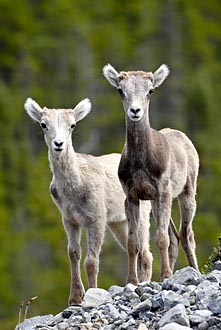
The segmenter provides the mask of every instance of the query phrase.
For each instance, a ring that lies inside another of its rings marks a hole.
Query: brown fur
[[[181,132],[169,129],[165,129],[158,132],[150,127],[149,120],[149,104],[151,91],[162,83],[169,73],[168,67],[163,65],[148,78],[148,72],[146,81],[142,78],[146,75],[142,72],[124,72],[119,74],[110,64],[104,67],[104,75],[113,86],[121,90],[122,99],[126,118],[126,139],[119,166],[118,173],[122,186],[127,196],[125,206],[129,229],[128,244],[128,281],[137,284],[137,276],[135,268],[137,260],[136,256],[139,251],[139,236],[136,228],[139,223],[139,206],[140,200],[147,199],[151,200],[152,209],[157,225],[155,240],[160,252],[161,264],[161,279],[171,276],[178,253],[178,244],[179,238],[171,218],[172,199],[177,197],[179,201],[181,217],[181,225],[180,234],[181,242],[191,267],[198,269],[195,251],[195,242],[192,227],[192,222],[196,208],[195,196],[196,192],[196,183],[199,166],[199,161],[197,153],[191,141]]]
[[[128,79],[129,77],[136,76],[134,77],[139,76],[145,79],[149,79],[153,80],[153,76],[152,72],[136,71],[130,71],[124,72],[126,71],[121,71],[118,77],[120,79],[118,80]]]

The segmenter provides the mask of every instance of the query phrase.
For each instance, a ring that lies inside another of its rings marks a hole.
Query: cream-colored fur
[[[126,250],[127,244],[128,228],[124,208],[124,204],[125,196],[119,181],[117,174],[118,167],[120,159],[120,154],[110,154],[98,157],[90,155],[76,153],[72,145],[72,132],[77,122],[85,117],[91,109],[91,105],[88,99],[83,100],[73,109],[52,109],[42,108],[29,97],[25,103],[25,108],[30,117],[39,122],[42,127],[49,154],[49,161],[53,176],[50,186],[51,195],[54,202],[62,214],[62,218],[68,239],[68,253],[70,261],[71,275],[71,284],[69,300],[69,304],[80,303],[84,293],[84,289],[81,278],[80,266],[81,252],[80,242],[81,236],[81,229],[84,227],[87,231],[87,239],[88,243],[87,256],[85,260],[85,267],[87,275],[89,287],[96,287],[99,267],[99,256],[104,237],[106,227],[108,226],[121,246]],[[138,231],[139,231],[141,248],[139,255],[140,260],[139,269],[141,281],[146,280],[150,280],[152,267],[152,257],[149,251],[149,223],[150,203],[146,201],[141,205],[141,220]]]

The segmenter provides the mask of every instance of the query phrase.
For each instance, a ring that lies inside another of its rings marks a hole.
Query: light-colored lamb
[[[196,269],[198,269],[195,251],[195,242],[192,223],[196,208],[196,184],[199,167],[199,159],[196,149],[184,133],[171,129],[164,129],[160,131],[151,128],[149,118],[149,104],[151,96],[155,88],[159,87],[169,74],[168,66],[163,65],[153,73],[140,71],[118,72],[110,65],[106,65],[103,70],[104,75],[113,87],[117,88],[122,100],[125,113],[126,127],[126,138],[118,172],[121,183],[127,197],[125,205],[125,209],[129,225],[128,248],[128,254],[130,267],[128,277],[130,282],[137,283],[136,264],[136,257],[139,250],[139,236],[136,228],[139,223],[139,205],[141,200],[151,200],[152,210],[157,223],[156,242],[160,252],[161,262],[161,279],[171,276],[176,258],[177,249],[176,244],[170,252],[170,241],[168,231],[170,225],[172,200],[177,197],[179,202],[181,216],[180,239],[190,265]]]
[[[61,213],[68,240],[68,253],[70,262],[71,274],[71,284],[69,300],[69,304],[81,303],[84,292],[84,288],[82,282],[80,269],[81,249],[80,245],[81,231],[83,227],[87,230],[87,239],[88,243],[87,254],[85,261],[85,267],[87,275],[89,287],[96,287],[99,267],[99,256],[105,232],[106,225],[110,229],[122,247],[127,251],[127,244],[128,228],[124,210],[124,204],[125,196],[120,184],[117,174],[118,167],[120,159],[120,154],[110,154],[98,157],[85,154],[80,154],[75,152],[72,144],[72,132],[77,122],[85,117],[91,111],[91,102],[87,99],[83,100],[73,109],[49,109],[45,107],[43,109],[32,99],[28,97],[24,106],[26,111],[31,118],[40,123],[43,130],[46,143],[48,147],[48,155],[53,177],[50,186],[51,197]],[[146,201],[142,203],[141,216],[141,220],[139,226],[139,240],[141,247],[139,255],[139,259],[138,268],[140,276],[139,281],[150,280],[152,269],[152,256],[149,250],[149,221],[150,203]]]

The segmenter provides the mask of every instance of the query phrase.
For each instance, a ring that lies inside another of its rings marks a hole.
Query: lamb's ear
[[[40,122],[42,114],[42,109],[33,99],[29,98],[28,97],[25,103],[24,102],[24,107],[28,115],[34,120],[38,122]]]
[[[118,78],[119,74],[110,64],[106,64],[108,65],[105,65],[103,69],[103,73],[105,77],[110,83],[112,85],[117,88],[118,88],[119,83],[119,79]]]
[[[154,88],[155,88],[161,85],[165,79],[166,79],[169,74],[170,71],[168,66],[164,64],[162,64],[153,74],[153,84]]]
[[[91,110],[91,103],[89,99],[87,98],[79,102],[73,110],[75,115],[75,118],[76,122],[77,122],[84,118]]]

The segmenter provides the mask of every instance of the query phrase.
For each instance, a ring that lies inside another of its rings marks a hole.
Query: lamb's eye
[[[76,125],[74,122],[71,126],[71,129],[73,129]]]
[[[39,123],[41,124],[42,129],[46,129],[47,127],[45,123],[43,122]]]
[[[118,88],[118,91],[122,98],[123,96],[124,98],[124,93],[122,89],[120,88]]]
[[[150,89],[149,92],[149,94],[152,94],[154,91],[154,89]]]

